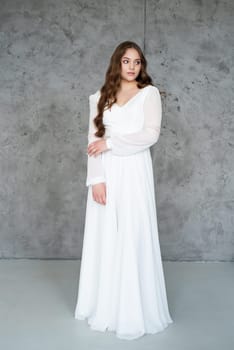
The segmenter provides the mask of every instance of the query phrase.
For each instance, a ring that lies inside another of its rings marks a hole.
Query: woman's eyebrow
[[[125,56],[122,58],[126,58],[131,59],[129,57]],[[140,58],[136,58],[138,59],[134,59],[136,60],[140,60]]]

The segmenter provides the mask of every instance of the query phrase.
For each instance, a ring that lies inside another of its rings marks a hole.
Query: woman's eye
[[[130,63],[128,62],[130,61],[126,60],[121,61],[125,64]],[[137,65],[141,64],[141,61],[140,60],[135,62]]]

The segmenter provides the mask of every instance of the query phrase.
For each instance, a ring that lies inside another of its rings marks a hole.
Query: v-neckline
[[[134,95],[126,102],[122,105],[119,105],[116,101],[115,104],[118,108],[123,108],[125,106],[131,101],[138,95],[147,87],[150,85],[148,85],[143,88],[139,89],[139,91]]]

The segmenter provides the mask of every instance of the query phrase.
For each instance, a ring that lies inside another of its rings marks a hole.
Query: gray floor
[[[167,290],[169,307],[174,323],[162,332],[154,335],[147,335],[135,340],[122,340],[116,337],[113,332],[99,332],[91,330],[86,321],[75,320],[73,316],[76,301],[80,260],[0,260],[0,348],[6,350],[54,350],[113,349],[138,349],[147,350],[152,349],[169,350],[210,350],[234,350],[234,263],[163,262]]]

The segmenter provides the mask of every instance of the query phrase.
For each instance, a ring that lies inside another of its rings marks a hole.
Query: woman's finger
[[[106,204],[106,191],[104,188],[104,192],[102,194],[102,203],[105,204]]]

